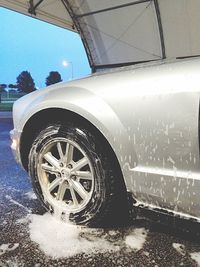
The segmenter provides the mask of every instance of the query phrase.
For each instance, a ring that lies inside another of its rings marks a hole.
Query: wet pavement
[[[200,265],[200,246],[199,227],[190,223],[186,223],[187,227],[187,231],[181,229],[181,225],[186,222],[176,222],[174,219],[167,222],[161,218],[161,222],[159,223],[150,219],[146,214],[142,214],[143,216],[133,222],[131,226],[122,227],[118,229],[94,230],[92,235],[100,237],[106,237],[110,243],[118,243],[119,249],[112,252],[81,253],[71,257],[59,259],[54,259],[46,255],[40,250],[39,246],[30,239],[28,214],[43,214],[44,211],[38,201],[33,196],[30,182],[27,173],[20,168],[14,161],[9,145],[9,132],[13,127],[10,119],[0,119],[0,267],[9,266],[39,267],[48,266],[100,266],[122,266],[152,266],[156,267],[161,266],[167,267],[178,266],[198,266],[198,259]],[[147,234],[142,249],[134,249],[125,245],[124,240],[128,233],[140,228],[144,228]]]

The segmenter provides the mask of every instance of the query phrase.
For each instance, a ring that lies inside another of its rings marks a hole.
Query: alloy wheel
[[[89,158],[80,146],[75,142],[71,140],[64,138],[57,138],[52,139],[47,143],[45,145],[40,152],[38,167],[37,168],[40,185],[43,193],[44,199],[53,206],[54,209],[62,210],[62,212],[78,212],[85,208],[85,207],[91,199],[94,188],[94,178],[93,169]]]

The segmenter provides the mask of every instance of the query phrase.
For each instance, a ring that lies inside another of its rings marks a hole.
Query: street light
[[[67,60],[63,60],[62,63],[62,65],[65,67],[69,67],[67,66],[71,65],[71,78],[73,79],[74,74],[73,73],[73,62]]]

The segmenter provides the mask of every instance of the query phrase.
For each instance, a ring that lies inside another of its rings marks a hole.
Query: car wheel
[[[122,175],[116,162],[111,155],[111,149],[103,144],[101,138],[82,127],[52,124],[47,127],[40,132],[34,142],[30,151],[29,158],[29,173],[32,179],[33,186],[36,193],[46,209],[63,214],[61,215],[69,214],[69,219],[78,224],[87,224],[92,226],[109,225],[117,222],[126,221],[128,214],[127,194]]]

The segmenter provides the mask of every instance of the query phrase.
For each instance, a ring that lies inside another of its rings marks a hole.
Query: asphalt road
[[[145,214],[134,222],[129,227],[125,226],[116,230],[118,234],[114,237],[118,242],[120,249],[115,252],[99,252],[94,254],[80,253],[72,257],[58,259],[54,259],[46,255],[40,250],[39,245],[30,240],[29,225],[29,221],[22,221],[28,213],[39,214],[45,213],[36,199],[31,199],[26,192],[31,192],[31,185],[29,181],[27,173],[22,170],[14,161],[9,145],[9,132],[12,127],[11,121],[6,119],[0,119],[0,267],[9,266],[7,267],[33,266],[37,267],[54,266],[104,266],[108,267],[117,266],[152,266],[156,267],[160,266],[164,267],[181,266],[188,266],[186,267],[198,266],[197,261],[193,260],[191,256],[195,252],[200,253],[200,247],[199,226],[184,221],[178,222],[174,219],[166,220],[159,218],[161,222],[156,222],[144,216]],[[128,248],[121,245],[124,241],[124,236],[129,232],[142,227],[148,233],[143,247],[139,250]],[[107,229],[100,231],[102,236],[109,235],[114,229]],[[9,244],[8,249],[4,251],[5,244]],[[181,229],[184,224],[185,230]],[[14,244],[19,244],[15,247],[14,248]]]

